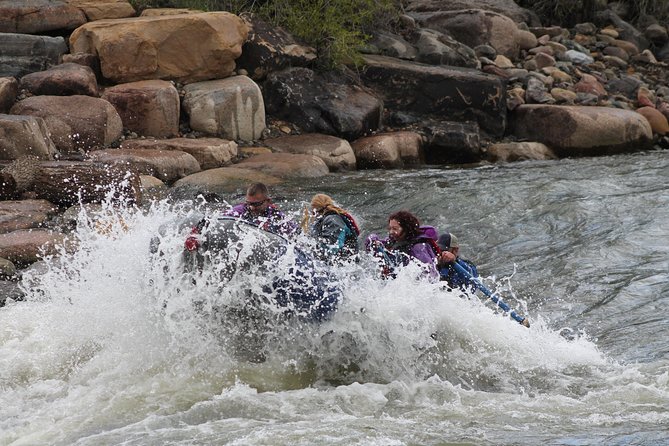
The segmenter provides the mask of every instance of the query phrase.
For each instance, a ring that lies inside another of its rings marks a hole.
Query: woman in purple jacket
[[[430,226],[421,226],[419,220],[414,215],[407,211],[399,211],[390,215],[388,221],[388,238],[382,240],[374,234],[370,235],[367,240],[367,248],[384,260],[384,275],[395,276],[393,271],[396,267],[408,265],[413,258],[423,264],[427,276],[432,280],[438,280],[439,274],[436,268],[438,250],[435,239],[437,235],[435,229]]]

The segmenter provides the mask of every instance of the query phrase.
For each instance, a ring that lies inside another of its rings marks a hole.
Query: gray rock
[[[369,43],[378,49],[378,54],[409,60],[415,60],[419,52],[412,45],[400,36],[386,32],[378,32],[373,35],[373,37]]]
[[[380,127],[383,108],[383,103],[371,90],[335,74],[320,75],[306,68],[291,68],[270,75],[264,85],[267,110],[269,114],[296,124],[307,133],[319,133],[340,136],[348,140],[353,140]],[[366,56],[370,57],[384,57],[382,56]]]
[[[316,49],[300,42],[280,27],[271,26],[259,19],[253,17],[246,21],[250,26],[249,35],[242,47],[242,55],[235,60],[238,71],[242,69],[247,71],[250,78],[257,81],[264,80],[269,73],[291,67],[303,67],[308,66],[317,58]]]
[[[457,121],[476,121],[485,132],[492,135],[502,135],[506,126],[506,83],[496,76],[483,74],[479,71],[461,68],[440,66],[432,66],[379,56],[364,56],[365,64],[361,71],[361,76],[366,85],[377,89],[384,97],[384,103],[392,111],[401,111],[417,115],[438,116],[442,119]]]
[[[59,62],[59,58],[68,51],[67,45],[62,37],[33,36],[34,35],[6,33],[0,33],[0,77],[11,76],[19,78],[29,73],[46,70],[49,66],[55,65]]]
[[[594,58],[587,54],[574,50],[569,50],[565,52],[565,56],[567,57],[570,62],[581,65],[586,65],[594,63]]]
[[[477,162],[481,160],[483,155],[481,150],[479,129],[478,125],[474,122],[430,121],[423,124],[423,133],[425,134],[426,142],[424,147],[426,164],[463,164]]]
[[[416,46],[418,49],[418,55],[416,59],[420,62],[436,65],[442,65],[455,66],[469,68],[480,68],[480,64],[475,53],[471,48],[440,32],[433,30],[423,28],[416,32]]]

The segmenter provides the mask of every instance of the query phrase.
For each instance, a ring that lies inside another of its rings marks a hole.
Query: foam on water
[[[182,223],[195,215],[187,205],[175,208],[157,202],[149,212],[107,210],[95,216],[82,212],[74,237],[80,249],[45,261],[41,270],[25,273],[27,301],[11,303],[0,310],[0,444],[209,444],[213,443],[252,444],[275,438],[275,444],[406,444],[416,425],[422,430],[417,443],[430,443],[450,425],[458,442],[481,440],[487,422],[503,430],[510,423],[529,434],[539,426],[576,419],[596,428],[624,423],[667,423],[668,411],[659,407],[668,400],[669,366],[624,366],[610,361],[585,334],[565,338],[541,315],[529,315],[532,325],[529,331],[476,298],[464,298],[437,285],[416,280],[418,269],[406,268],[395,281],[378,280],[367,260],[338,272],[344,296],[334,317],[321,324],[269,318],[259,328],[224,319],[213,308],[240,300],[262,284],[263,277],[239,277],[222,286],[211,278],[194,283],[181,265],[181,254],[189,226]],[[238,344],[251,340],[262,343],[263,362],[248,361]],[[150,253],[149,244],[159,234],[161,255]],[[359,435],[368,425],[376,432],[363,441]]]

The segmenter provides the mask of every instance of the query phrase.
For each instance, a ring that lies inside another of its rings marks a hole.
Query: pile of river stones
[[[147,9],[138,14],[126,0],[1,0],[0,11],[0,278],[17,279],[19,271],[62,247],[75,214],[68,207],[110,199],[141,205],[162,189],[222,193],[237,192],[256,180],[273,186],[287,180],[323,177],[333,172],[361,169],[388,169],[427,164],[461,164],[605,155],[667,146],[669,36],[665,26],[646,16],[642,30],[626,22],[617,2],[597,13],[595,23],[581,23],[569,29],[542,25],[534,14],[509,0],[409,1],[393,32],[380,29],[363,50],[362,65],[326,72],[314,69],[318,61],[316,50],[252,16],[178,9]],[[17,290],[1,291],[0,296],[13,297]]]

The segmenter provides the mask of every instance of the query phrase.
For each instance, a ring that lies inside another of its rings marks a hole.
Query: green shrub
[[[366,42],[373,27],[386,25],[397,15],[395,6],[391,0],[276,0],[267,3],[260,11],[262,15],[273,23],[282,26],[292,34],[316,48],[320,60],[325,66],[330,67],[343,63],[357,63],[360,57],[358,51]]]

